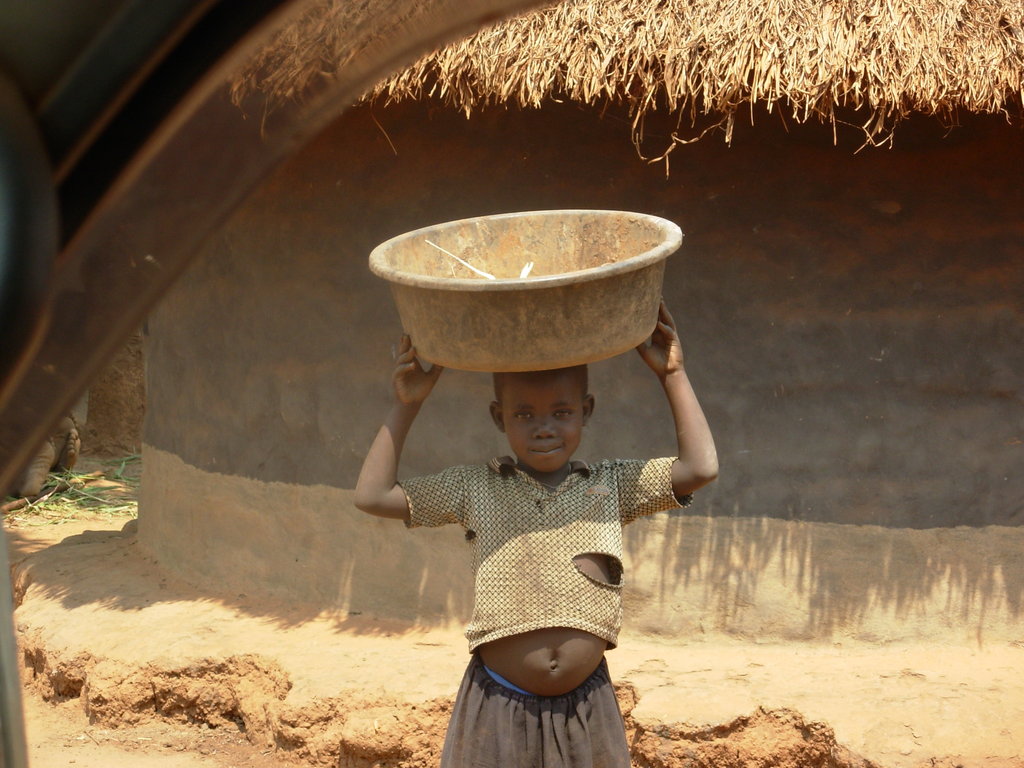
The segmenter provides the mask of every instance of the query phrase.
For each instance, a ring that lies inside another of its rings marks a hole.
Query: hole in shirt
[[[611,586],[621,586],[623,570],[621,562],[618,558],[604,553],[594,552],[580,553],[573,557],[573,563],[581,573],[599,583]]]

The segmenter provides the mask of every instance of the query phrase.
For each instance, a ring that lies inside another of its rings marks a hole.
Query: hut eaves
[[[591,104],[625,103],[639,130],[648,111],[665,108],[693,122],[705,115],[730,129],[734,115],[746,105],[757,104],[783,111],[798,122],[814,118],[835,122],[838,112],[857,111],[870,140],[876,140],[912,112],[954,118],[958,112],[997,113],[1019,118],[1024,100],[1024,2],[1016,0],[571,0],[512,18],[431,53],[376,86],[364,99],[388,101],[438,98],[467,113],[492,104],[538,107],[551,98]],[[232,86],[237,99],[254,90],[265,93],[270,102],[297,97],[344,62],[353,52],[339,49],[348,4],[342,0],[324,0],[258,56]]]

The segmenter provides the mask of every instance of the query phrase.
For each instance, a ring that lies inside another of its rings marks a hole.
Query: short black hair
[[[585,363],[577,365],[561,368],[536,371],[512,372],[495,372],[492,377],[496,402],[502,402],[501,391],[504,383],[509,377],[522,376],[538,377],[559,376],[568,374],[578,381],[581,389],[581,395],[586,396],[589,392],[588,367]]]

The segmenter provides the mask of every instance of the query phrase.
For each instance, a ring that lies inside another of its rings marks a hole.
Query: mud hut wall
[[[426,224],[488,212],[592,206],[646,211],[676,220],[685,232],[683,248],[668,264],[665,294],[681,329],[688,368],[717,438],[722,477],[687,510],[628,528],[627,625],[637,631],[695,638],[709,632],[792,639],[945,637],[954,642],[1019,635],[1024,587],[1024,512],[1022,374],[1024,367],[1024,194],[1012,169],[1023,167],[1020,131],[994,119],[973,120],[947,137],[933,121],[905,125],[894,149],[856,151],[855,133],[833,147],[831,131],[809,126],[784,129],[769,117],[738,133],[731,148],[711,138],[673,153],[671,172],[638,161],[623,120],[564,104],[537,111],[490,110],[468,121],[447,110],[413,104],[353,110],[273,176],[232,218],[148,322],[147,403],[140,540],[163,564],[229,595],[255,591],[310,607],[432,625],[464,622],[472,599],[461,531],[405,531],[400,524],[368,518],[351,508],[351,493],[362,457],[388,406],[392,348],[401,329],[386,286],[365,268],[368,251],[385,238]],[[579,454],[585,458],[662,455],[674,450],[668,412],[657,383],[634,354],[592,366],[597,409]],[[414,427],[402,464],[409,476],[507,451],[486,412],[492,389],[486,375],[447,371]]]

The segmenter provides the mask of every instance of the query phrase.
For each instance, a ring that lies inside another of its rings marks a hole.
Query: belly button
[[[549,663],[549,667],[551,671],[556,671],[558,667],[558,663],[557,659],[552,659]]]

